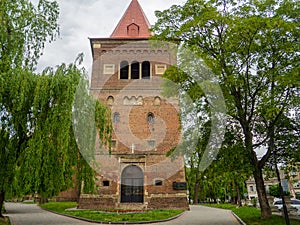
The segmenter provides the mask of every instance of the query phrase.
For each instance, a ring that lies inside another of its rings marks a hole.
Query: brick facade
[[[168,50],[168,46],[153,47],[152,43],[147,38],[134,37],[130,34],[128,38],[96,38],[90,39],[93,57],[93,69],[91,81],[91,91],[94,96],[111,108],[113,125],[113,140],[110,154],[106,148],[100,150],[96,156],[99,166],[97,181],[98,195],[81,195],[78,208],[85,209],[134,209],[141,210],[150,209],[173,208],[188,209],[187,196],[185,185],[185,175],[183,157],[179,156],[171,157],[166,156],[169,151],[176,148],[181,138],[178,103],[177,98],[167,99],[162,96],[162,81],[161,76],[167,67],[176,63],[176,58],[173,52]],[[126,13],[130,12],[133,2],[138,5],[137,0],[133,0]],[[119,26],[125,22],[120,21]],[[137,15],[144,15],[142,12]],[[116,35],[116,28],[113,34]]]

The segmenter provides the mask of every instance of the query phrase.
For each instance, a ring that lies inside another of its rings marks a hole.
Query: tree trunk
[[[246,150],[249,154],[251,163],[253,168],[253,176],[255,181],[257,193],[261,211],[261,218],[264,219],[270,218],[272,215],[271,209],[268,202],[266,190],[265,190],[263,177],[262,173],[262,169],[259,164],[256,153],[253,148],[253,136],[250,130],[250,125],[244,121],[241,123],[245,137],[245,144]]]
[[[194,197],[193,204],[198,204],[198,200],[199,190],[199,183],[196,183],[194,187]]]
[[[259,168],[255,168],[255,170],[253,174],[254,176],[258,197],[259,202],[261,210],[261,218],[264,219],[270,218],[272,215],[271,209],[268,202],[267,195],[265,190],[263,177],[262,172]],[[258,165],[255,166],[258,167]]]
[[[3,213],[2,215],[2,210],[5,198],[5,193],[2,189],[2,191],[0,191],[0,218],[4,218]]]
[[[237,204],[240,208],[242,205],[241,200],[239,187],[238,182],[236,186],[237,196]]]
[[[40,204],[48,203],[48,198],[41,197],[39,203]]]

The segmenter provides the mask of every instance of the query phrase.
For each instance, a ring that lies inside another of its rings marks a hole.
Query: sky
[[[92,60],[89,38],[109,37],[132,0],[90,0],[86,1],[80,0],[57,0],[60,8],[60,16],[59,20],[60,28],[60,36],[56,41],[46,45],[43,54],[38,63],[38,72],[49,66],[54,67],[63,63],[68,64],[74,62],[79,53],[84,53],[84,60],[83,64],[89,75],[91,74]],[[185,0],[138,0],[143,9],[151,25],[155,24],[156,18],[154,12],[157,10],[161,11],[170,7],[175,4],[183,4]]]

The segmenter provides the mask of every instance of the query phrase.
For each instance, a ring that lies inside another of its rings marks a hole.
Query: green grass
[[[1,218],[0,219],[0,225],[9,225],[10,223],[8,218],[5,219],[7,221],[3,221],[5,220]]]
[[[41,205],[42,208],[69,215],[78,217],[85,218],[97,221],[108,222],[140,222],[158,220],[162,220],[170,218],[175,216],[183,212],[183,210],[154,210],[145,212],[135,213],[121,213],[101,212],[93,210],[82,210],[66,211],[66,209],[75,207],[78,205],[73,202],[52,202]]]
[[[231,210],[248,225],[284,225],[286,224],[284,218],[280,216],[276,215],[272,215],[272,217],[263,221],[260,217],[260,210],[256,208],[252,207],[248,207],[246,206],[237,208],[236,206],[229,204],[206,204],[205,206],[220,208],[227,209]],[[296,220],[290,219],[290,224],[293,225],[300,225],[300,220]]]

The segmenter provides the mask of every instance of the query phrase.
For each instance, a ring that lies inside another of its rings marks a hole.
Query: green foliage
[[[0,225],[10,225],[10,222],[8,218],[3,218],[5,219],[0,218]]]
[[[299,1],[285,0],[279,2],[273,1],[242,1],[188,0],[183,6],[173,6],[169,9],[162,12],[156,12],[158,20],[153,29],[155,34],[154,39],[161,40],[180,40],[183,47],[189,49],[202,59],[209,69],[216,75],[216,79],[222,89],[228,109],[229,119],[228,124],[234,131],[234,140],[238,139],[236,135],[242,134],[242,144],[246,155],[250,161],[250,168],[256,180],[262,181],[256,184],[263,218],[271,217],[271,211],[268,205],[263,183],[262,170],[273,154],[281,155],[276,159],[290,163],[291,158],[299,155],[299,146],[295,144],[299,138],[299,132],[297,126],[289,126],[295,123],[295,119],[286,120],[286,116],[290,110],[299,110],[299,87],[300,83],[299,68],[299,38],[300,34],[298,13],[300,9]],[[195,83],[191,78],[188,73],[178,79],[178,72],[173,75],[168,74],[168,79],[178,83],[183,89],[187,87],[192,93],[191,98],[195,101],[204,97],[197,91],[193,91],[193,85],[187,85],[191,81]],[[258,158],[255,151],[261,148],[266,148],[266,154]]]
[[[55,69],[48,68],[40,75],[32,73],[46,42],[55,40],[59,30],[57,21],[59,12],[57,2],[53,1],[39,0],[36,6],[29,1],[2,0],[0,4],[0,38],[1,42],[0,57],[0,117],[1,121],[0,134],[0,160],[1,164],[0,173],[1,178],[0,187],[0,192],[6,192],[8,197],[26,194],[38,193],[44,198],[51,197],[74,185],[74,173],[81,187],[81,181],[85,181],[86,185],[90,190],[93,186],[93,172],[79,151],[72,127],[72,118],[73,104],[77,87],[80,81],[85,79],[86,75],[84,70],[78,69],[77,62],[82,61],[81,55],[74,64],[67,65],[63,64]],[[86,84],[82,93],[83,97],[97,106],[91,109],[96,111],[90,123],[95,124],[94,131],[98,128],[101,140],[109,141],[110,126],[107,118],[107,109],[95,101],[88,94]],[[88,132],[93,140],[95,146],[95,134]]]
[[[1,45],[0,52],[0,73],[5,72],[9,70],[23,66],[34,68],[40,55],[47,41],[53,41],[56,37],[59,31],[58,23],[57,23],[59,12],[58,5],[56,1],[39,0],[37,5],[35,6],[29,0],[1,0],[0,7],[0,41]]]
[[[269,194],[275,197],[279,198],[281,197],[280,194],[279,189],[279,185],[277,184],[273,185],[272,184],[269,188]],[[289,192],[285,191],[283,192],[284,196],[289,196],[290,194]]]
[[[260,217],[260,213],[259,209],[252,207],[245,207],[247,206],[242,207],[238,207],[228,204],[210,204],[205,206],[208,206],[218,208],[227,209],[231,210],[248,225],[274,225],[272,224],[281,225],[286,225],[284,217],[276,215],[272,215],[272,217],[268,219],[263,220],[262,221]],[[290,219],[290,224],[293,225],[299,225],[300,221],[298,220]]]
[[[94,172],[86,161],[77,145],[75,134],[72,128],[73,124],[72,117],[75,95],[79,81],[84,79],[84,72],[74,64],[67,66],[63,64],[55,70],[48,70],[39,76],[21,69],[19,74],[12,74],[12,76],[5,77],[6,85],[1,93],[2,99],[1,105],[2,111],[1,144],[1,165],[0,172],[2,181],[0,184],[0,190],[4,190],[12,196],[27,194],[38,193],[45,198],[55,196],[60,192],[73,186],[74,182],[73,178],[75,173],[79,185],[83,181],[86,183],[85,188],[90,191],[94,188],[93,179]],[[109,121],[107,118],[108,114],[107,108],[103,106],[89,95],[86,88],[85,92],[81,92],[87,102],[93,102],[95,106],[91,109],[86,106],[84,109],[95,110],[93,117],[90,121],[84,121],[86,127],[93,127],[92,131],[83,129],[92,141],[88,146],[93,150],[96,142],[96,128],[99,129],[101,140],[108,142],[111,129]]]
[[[251,201],[251,205],[252,203],[253,207],[257,207],[257,202],[258,202],[257,198],[252,198]]]

